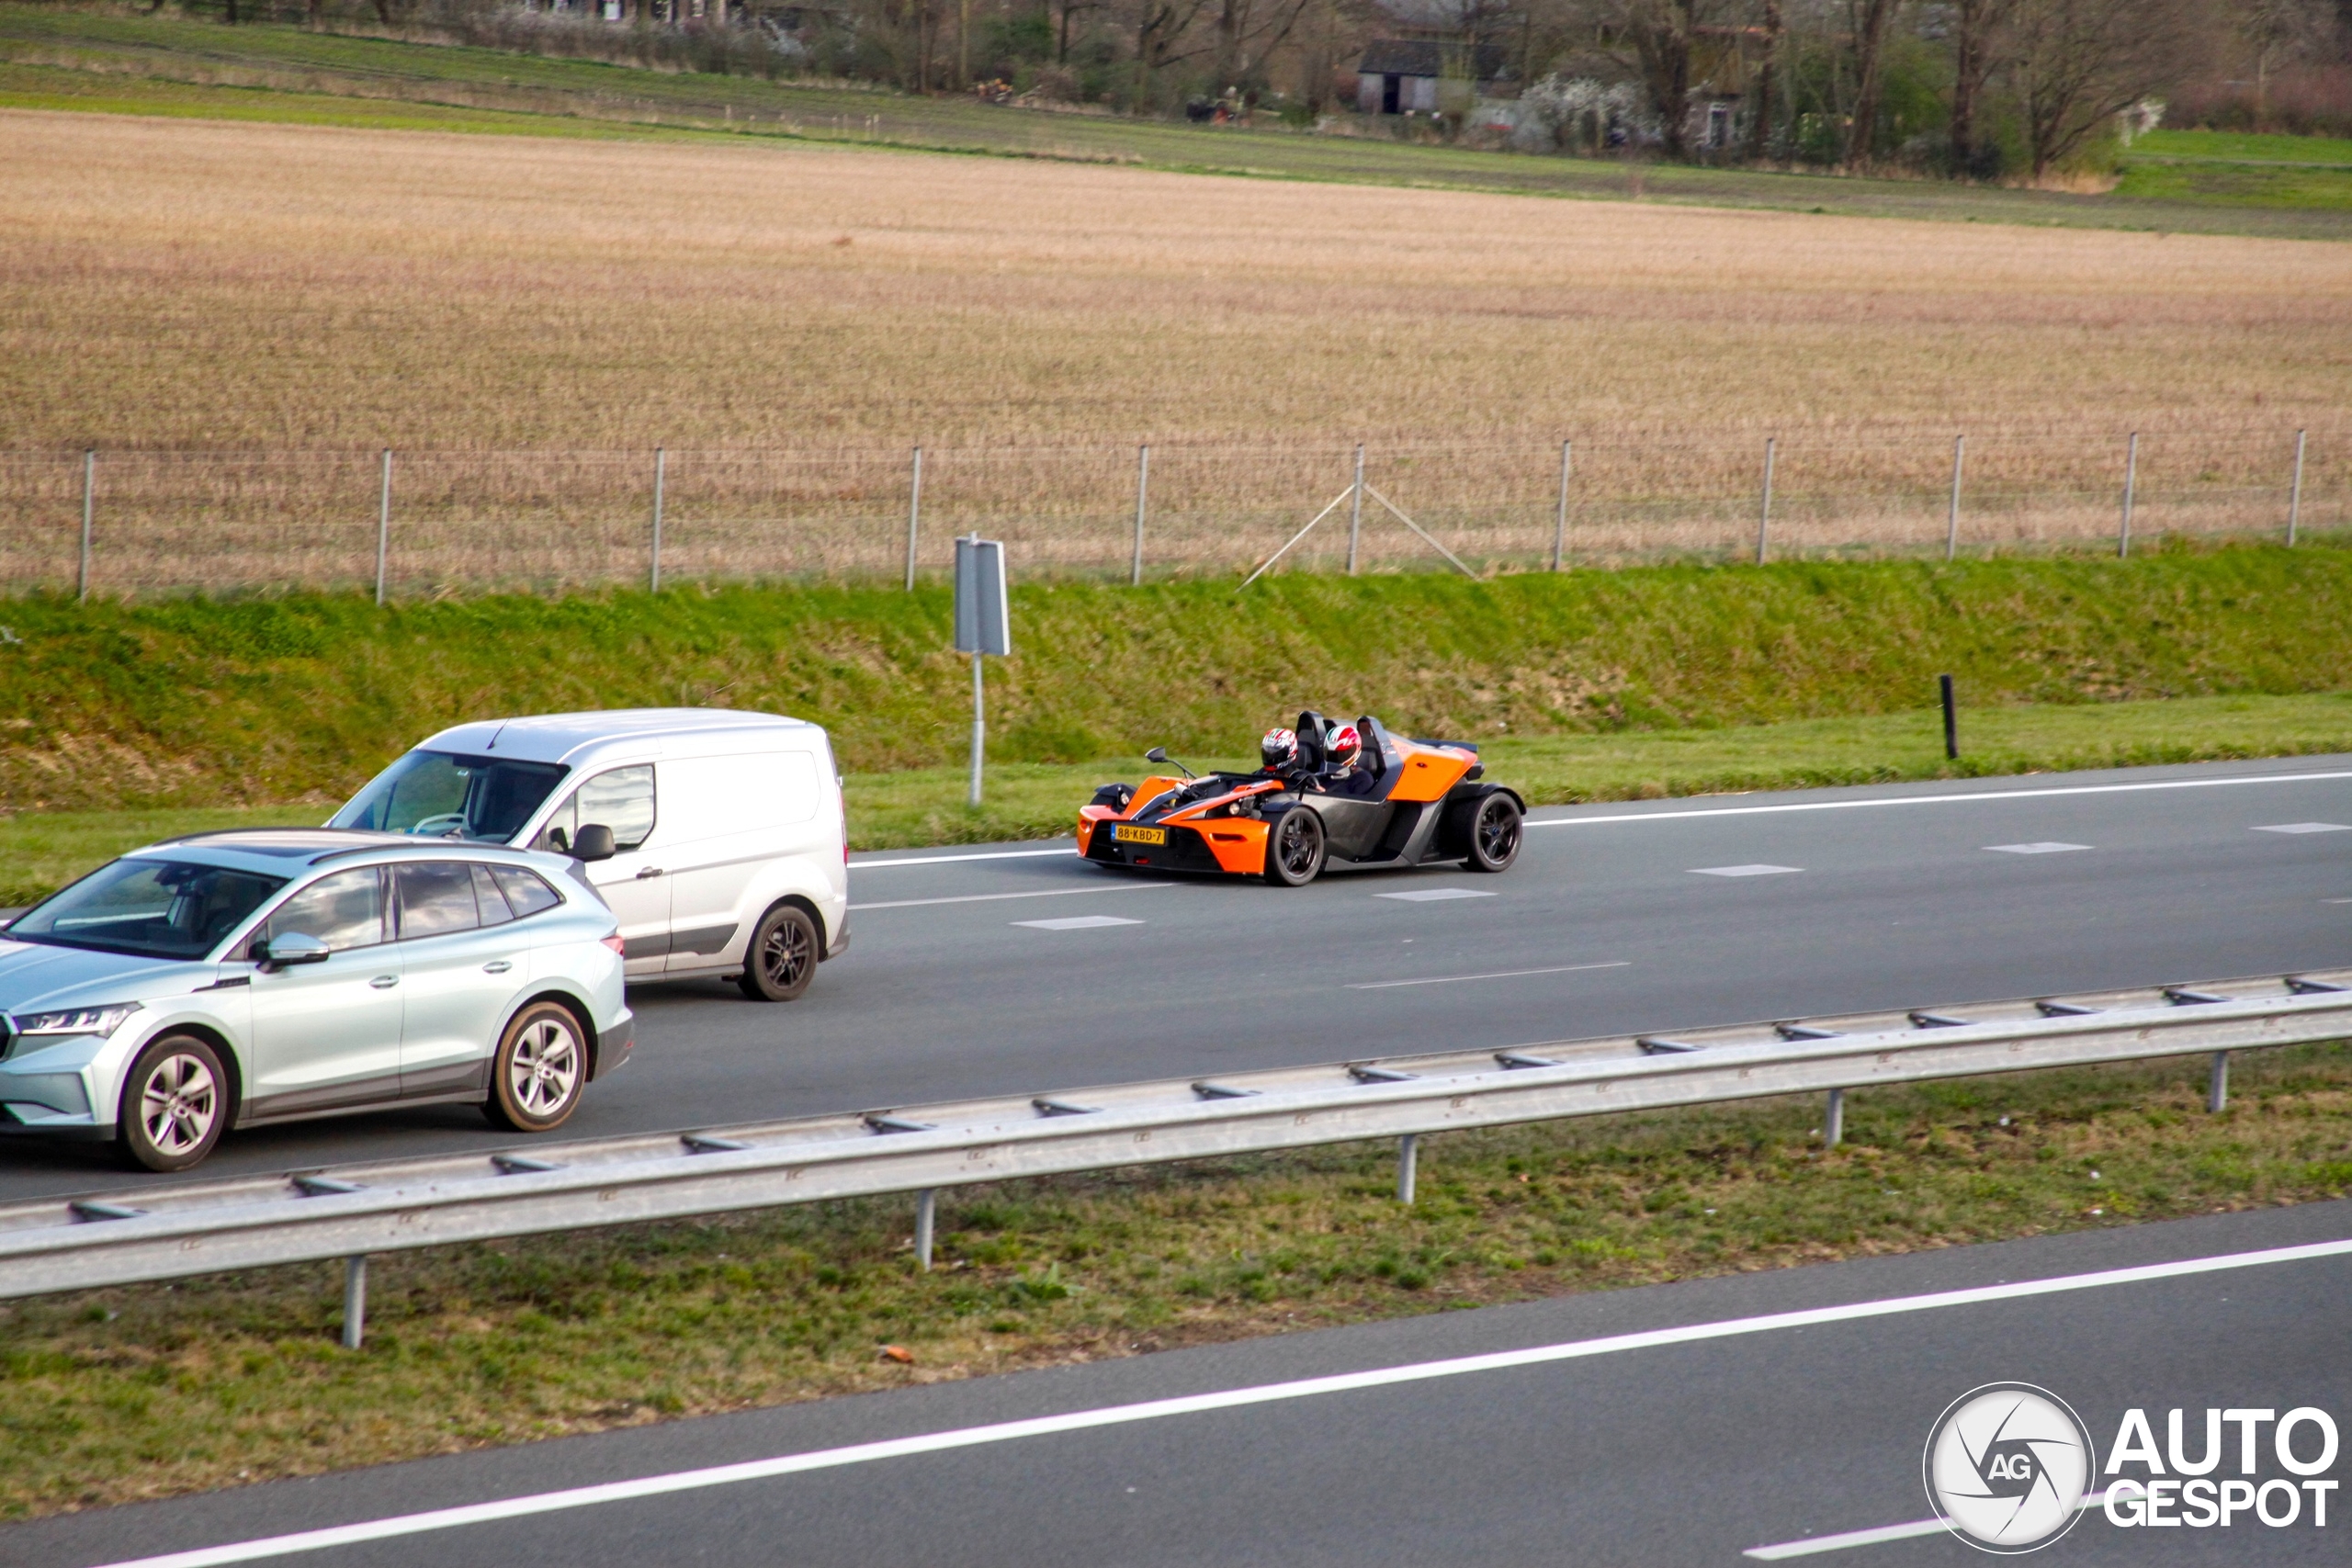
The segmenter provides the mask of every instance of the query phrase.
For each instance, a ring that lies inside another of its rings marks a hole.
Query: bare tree
[[[2189,32],[2183,11],[2197,0],[2018,0],[2010,20],[2009,70],[2024,116],[2032,176],[2039,178],[2082,146],[2086,140],[2116,114],[2165,85],[2180,72]]]
[[[1755,101],[1750,118],[1748,156],[1753,162],[1764,159],[1770,149],[1772,118],[1775,111],[1774,85],[1780,63],[1784,22],[1779,0],[1761,0],[1760,26],[1764,38],[1761,59],[1755,74]]]
[[[1989,80],[1998,57],[1998,37],[2013,0],[1955,0],[1953,22],[1953,83],[1949,133],[1952,172],[1964,175],[1977,172],[1983,160],[1979,143],[1979,120]]]
[[[1843,161],[1850,165],[1865,161],[1873,150],[1883,86],[1883,62],[1887,34],[1898,10],[1900,0],[1853,0],[1850,8],[1851,48],[1857,81],[1856,94],[1843,145]]]
[[[2254,110],[2257,126],[2267,119],[2269,80],[2282,64],[2324,52],[2334,42],[2338,25],[2339,6],[2332,0],[2239,0],[2233,25],[2253,60],[2256,90]]]

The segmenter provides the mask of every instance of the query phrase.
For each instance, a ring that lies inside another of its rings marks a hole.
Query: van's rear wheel
[[[815,923],[806,912],[796,906],[786,905],[771,909],[757,925],[745,956],[745,968],[739,984],[747,998],[763,1001],[786,1001],[797,998],[808,989],[819,960],[819,940]]]

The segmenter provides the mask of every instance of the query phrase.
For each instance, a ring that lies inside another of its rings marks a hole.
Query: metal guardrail
[[[2230,1052],[2352,1037],[2352,970],[2131,991],[1582,1040],[1500,1050],[1463,1051],[759,1123],[174,1185],[0,1206],[0,1299],[341,1257],[348,1259],[345,1341],[358,1343],[368,1253],[900,1191],[919,1192],[917,1252],[928,1267],[933,1193],[942,1187],[1387,1137],[1400,1138],[1399,1198],[1411,1201],[1417,1138],[1431,1133],[1804,1092],[1830,1095],[1825,1141],[1838,1142],[1844,1093],[1872,1086],[2049,1067],[2211,1053],[2211,1109],[2222,1107]]]

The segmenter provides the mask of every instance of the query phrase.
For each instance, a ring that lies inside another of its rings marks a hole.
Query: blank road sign
[[[1002,542],[970,536],[956,539],[955,597],[955,649],[960,653],[1006,656],[1010,654],[1009,612]]]

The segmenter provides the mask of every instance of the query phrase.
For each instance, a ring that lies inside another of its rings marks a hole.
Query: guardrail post
[[[2127,451],[2127,470],[2122,500],[2119,540],[2119,558],[2128,558],[2133,509],[2136,477],[2136,457],[2140,433],[2134,432],[2130,434]]]
[[[665,448],[657,447],[652,505],[649,592],[659,593],[661,587],[661,566],[666,464]]]
[[[1360,444],[1355,447],[1350,535],[1346,568],[1347,575],[1357,575],[1359,545],[1363,491],[1364,447]]]
[[[918,1190],[917,1199],[914,1246],[919,1268],[923,1271],[931,1271],[935,1231],[935,1190],[925,1189]]]
[[[1399,1143],[1397,1179],[1397,1199],[1402,1203],[1409,1205],[1415,1202],[1417,1170],[1418,1135],[1409,1134],[1400,1136]]]
[[[2296,545],[2304,468],[2305,447],[2307,432],[2300,429],[2297,433],[2286,543],[2290,547]]]
[[[2208,1100],[2208,1112],[2217,1114],[2224,1110],[2227,1101],[2230,1053],[2224,1051],[2214,1053],[2211,1058]]]
[[[354,1255],[345,1258],[344,1316],[341,1342],[345,1349],[358,1350],[363,1343],[367,1295],[368,1258],[366,1255]]]
[[[1561,460],[1555,536],[1551,555],[1550,570],[1556,573],[1562,570],[1566,529],[1567,521],[1568,495],[1571,474],[1571,443],[1564,439],[1561,448]]]
[[[1776,454],[1776,438],[1768,437],[1766,445],[1758,531],[1757,538],[1756,563],[1760,566],[1766,563]]]
[[[379,530],[376,567],[375,603],[380,609],[386,603],[390,513],[393,455],[392,448],[384,448],[381,454]]]
[[[85,449],[85,478],[77,578],[77,602],[87,602],[91,571],[95,477],[95,449]]]
[[[1140,586],[1144,562],[1144,541],[1148,495],[1149,445],[1139,446],[1138,472],[1131,571],[1131,586]]]
[[[1834,1089],[1828,1092],[1824,1131],[1825,1147],[1837,1147],[1842,1141],[1845,1089]]]

